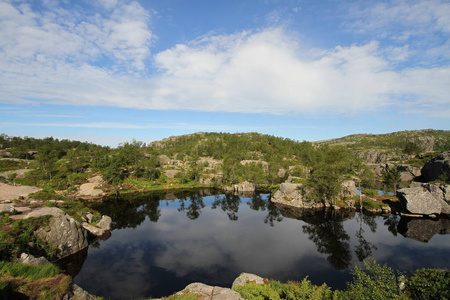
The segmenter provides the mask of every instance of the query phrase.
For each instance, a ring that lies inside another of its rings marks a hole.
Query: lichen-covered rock
[[[232,289],[234,289],[237,287],[242,286],[248,283],[263,284],[265,283],[263,278],[259,276],[249,273],[241,273],[234,281],[232,285]]]
[[[68,216],[61,214],[51,216],[48,226],[39,228],[35,233],[38,237],[50,243],[59,250],[58,257],[61,258],[77,252],[87,247],[88,245],[88,232],[83,228],[79,222]]]

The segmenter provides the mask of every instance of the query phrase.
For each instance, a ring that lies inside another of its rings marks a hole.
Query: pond
[[[163,297],[181,290],[190,283],[197,282],[230,288],[234,279],[242,272],[254,273],[260,276],[285,282],[289,280],[300,281],[306,276],[315,284],[325,283],[335,289],[344,289],[351,276],[349,272],[354,264],[369,256],[374,257],[378,262],[399,270],[410,271],[423,267],[450,268],[450,236],[444,234],[450,232],[450,219],[426,220],[412,220],[393,215],[387,216],[372,216],[346,211],[331,211],[291,215],[280,211],[271,203],[269,194],[260,194],[244,197],[228,194],[211,195],[208,191],[167,193],[166,195],[150,194],[134,199],[107,203],[94,208],[113,218],[111,238],[90,246],[81,269],[74,279],[76,283],[92,294],[112,299],[134,299],[142,297]]]

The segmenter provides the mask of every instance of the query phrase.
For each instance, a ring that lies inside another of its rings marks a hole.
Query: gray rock
[[[351,197],[357,195],[357,192],[355,182],[352,180],[345,180],[341,185],[341,187],[340,196],[345,197]]]
[[[94,215],[92,213],[88,213],[86,216],[87,221],[88,223],[92,223]]]
[[[441,214],[442,210],[442,205],[441,201],[433,196],[429,191],[422,187],[414,187],[412,188],[407,188],[401,189],[397,191],[397,195],[399,199],[403,209],[412,214],[428,215],[435,214]]]
[[[250,183],[250,182],[245,181],[241,183],[233,185],[233,190],[236,192],[253,192],[256,190],[256,186],[254,183]]]
[[[258,284],[264,284],[264,280],[262,277],[249,273],[241,273],[234,281],[232,285],[232,289],[234,289],[239,286],[242,286],[250,282]]]
[[[87,223],[82,223],[83,228],[85,229],[93,235],[99,237],[104,235],[105,234],[105,230],[102,229],[95,226],[90,225]]]
[[[399,172],[401,177],[401,181],[410,181],[421,175],[421,172],[419,168],[408,165],[396,165],[396,168],[398,172]]]
[[[44,257],[36,257],[30,254],[24,253],[23,252],[18,260],[18,261],[22,263],[27,264],[38,266],[46,264],[50,262]]]
[[[0,204],[0,212],[4,212],[12,214],[15,213],[15,209],[14,205],[10,204]]]
[[[97,224],[97,228],[98,227],[103,230],[108,231],[111,229],[110,226],[112,221],[111,217],[104,215],[103,215],[101,219]]]
[[[431,181],[438,180],[440,176],[444,175],[450,177],[450,150],[445,152],[444,152],[427,162],[421,170],[422,179],[426,181]]]
[[[53,246],[59,249],[58,257],[61,258],[77,252],[87,247],[88,245],[88,233],[81,225],[81,224],[72,218],[61,214],[50,217],[49,225],[38,229],[35,233],[38,237],[53,244]]]
[[[72,284],[72,291],[73,295],[69,297],[69,300],[94,300],[98,299],[97,297],[90,294],[86,291],[77,285],[73,283]]]
[[[302,184],[284,183],[282,183],[279,189],[282,194],[287,195],[291,194],[297,190],[302,187]]]
[[[193,283],[188,285],[185,289],[175,294],[178,295],[182,295],[186,293],[197,294],[201,299],[222,300],[237,300],[244,299],[240,294],[228,288],[224,288],[215,286],[209,286],[202,283]]]
[[[60,209],[56,207],[42,207],[44,208],[39,208],[29,213],[25,218],[25,219],[32,218],[32,217],[37,218],[43,216],[49,215],[56,216],[65,215],[65,212]]]

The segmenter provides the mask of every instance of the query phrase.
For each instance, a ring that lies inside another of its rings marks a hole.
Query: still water
[[[294,215],[280,211],[270,203],[270,194],[258,194],[247,197],[240,197],[229,194],[209,195],[206,191],[198,192],[147,195],[133,199],[112,202],[94,208],[113,218],[111,238],[90,246],[82,268],[73,281],[91,293],[109,299],[130,299],[167,296],[182,289],[191,282],[198,282],[230,288],[234,279],[243,271],[280,281],[301,280],[306,276],[315,284],[325,283],[336,289],[343,289],[351,278],[349,271],[354,264],[369,256],[374,257],[378,262],[402,271],[412,271],[421,267],[450,268],[450,234],[450,220],[416,220],[402,219],[398,216],[373,216],[350,212],[329,212],[301,214]]]

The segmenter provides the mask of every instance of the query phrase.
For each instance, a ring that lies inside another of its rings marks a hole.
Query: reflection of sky
[[[242,272],[248,272],[282,281],[299,280],[308,275],[310,280],[317,284],[326,283],[336,288],[345,288],[345,282],[351,278],[347,271],[334,270],[326,260],[327,254],[319,254],[315,245],[302,230],[303,221],[285,218],[273,227],[263,223],[268,211],[252,211],[246,203],[248,199],[242,199],[238,213],[239,221],[231,221],[221,208],[211,209],[210,205],[215,197],[203,197],[205,206],[197,220],[190,220],[183,211],[178,211],[178,201],[160,201],[161,216],[157,223],[147,220],[135,229],[114,230],[109,240],[101,243],[100,248],[90,248],[88,257],[80,273],[74,281],[93,294],[120,299],[165,296],[182,289],[188,284],[197,281],[208,284],[229,287],[234,279]],[[450,242],[449,236],[435,236],[429,243],[425,244],[390,233],[381,217],[376,219],[377,227],[376,233],[372,233],[368,226],[362,223],[365,239],[377,247],[372,253],[378,261],[403,270],[411,270],[423,267],[450,267],[450,260],[448,253]],[[344,222],[344,228],[351,238],[350,243],[353,259],[352,265],[356,260],[354,252],[357,241],[355,234],[361,228],[357,218]]]

